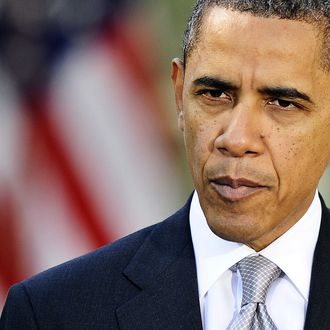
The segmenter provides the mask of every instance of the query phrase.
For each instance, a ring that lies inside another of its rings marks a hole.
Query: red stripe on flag
[[[57,133],[48,115],[50,109],[48,105],[44,100],[44,96],[41,92],[38,96],[27,102],[26,106],[31,114],[32,132],[30,144],[31,157],[33,157],[34,147],[41,138],[47,149],[48,155],[51,159],[52,163],[59,171],[64,185],[69,194],[70,199],[70,203],[81,220],[81,223],[77,224],[85,227],[95,248],[99,247],[113,240],[110,234],[105,232],[98,215],[91,202],[88,193],[77,175],[75,170],[71,163],[66,150],[57,135]]]
[[[0,258],[1,280],[3,286],[7,289],[15,283],[23,279],[26,275],[22,268],[21,256],[19,252],[21,246],[17,229],[18,223],[15,211],[14,201],[8,189],[0,194]]]

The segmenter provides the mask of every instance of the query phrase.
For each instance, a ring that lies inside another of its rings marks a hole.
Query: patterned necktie
[[[236,264],[241,274],[243,285],[243,295],[240,313],[233,322],[229,330],[277,330],[277,329],[266,309],[265,301],[268,290],[272,282],[279,277],[282,272],[278,266],[266,258],[260,255],[256,256],[246,257]]]

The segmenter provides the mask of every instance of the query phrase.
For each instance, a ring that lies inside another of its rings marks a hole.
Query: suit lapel
[[[330,216],[329,211],[326,207],[322,199],[321,198],[322,206],[322,218],[320,231],[314,254],[309,299],[304,330],[327,330],[330,326],[330,247]]]
[[[119,307],[116,312],[119,325],[122,330],[145,329],[202,329],[198,293],[196,268],[189,224],[189,216],[190,200],[184,208],[156,228],[141,247],[124,271],[124,276],[142,290],[140,293]]]

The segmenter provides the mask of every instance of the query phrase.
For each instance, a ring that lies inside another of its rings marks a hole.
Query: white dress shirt
[[[232,272],[229,268],[245,257],[256,253],[253,249],[243,244],[224,240],[214,234],[208,226],[203,212],[200,205],[197,193],[195,192],[192,200],[190,212],[190,224],[196,261],[199,293],[203,330],[220,330],[227,329],[233,319],[239,311],[242,297],[242,283],[239,272]],[[314,251],[318,236],[321,219],[321,205],[317,191],[313,202],[303,217],[284,234],[259,253],[274,262],[283,270],[284,274],[271,285],[266,300],[267,309],[278,329],[283,330],[303,330],[308,300],[312,265]]]

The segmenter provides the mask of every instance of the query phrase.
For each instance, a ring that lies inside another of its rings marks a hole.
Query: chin
[[[258,239],[258,237],[262,236],[260,225],[251,220],[246,218],[244,219],[238,219],[237,216],[234,222],[232,218],[227,220],[223,219],[218,219],[214,222],[208,221],[208,225],[213,233],[223,239],[229,241],[241,243],[249,245],[249,243]]]

